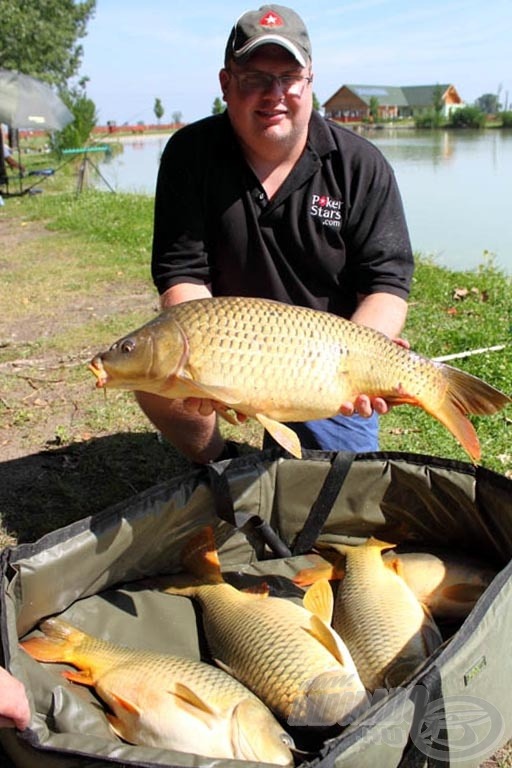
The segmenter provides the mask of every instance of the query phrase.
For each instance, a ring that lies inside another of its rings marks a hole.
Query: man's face
[[[302,68],[292,55],[280,46],[270,44],[262,46],[243,64],[231,62],[228,69],[220,70],[220,82],[232,125],[241,141],[250,151],[265,154],[277,147],[293,147],[297,144],[304,144],[307,136],[307,129],[312,109],[312,84],[306,79],[311,77],[310,68]],[[264,75],[287,76],[284,84],[271,79],[266,85]],[[292,77],[297,77],[296,84],[289,86]]]

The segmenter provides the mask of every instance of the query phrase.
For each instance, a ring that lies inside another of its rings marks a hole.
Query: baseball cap
[[[250,54],[258,47],[265,44],[273,44],[281,46],[290,52],[302,67],[306,67],[311,59],[311,45],[306,27],[299,15],[290,8],[279,5],[265,5],[256,10],[244,12],[238,19],[232,29],[226,46],[225,59],[226,65],[231,59],[242,60]]]

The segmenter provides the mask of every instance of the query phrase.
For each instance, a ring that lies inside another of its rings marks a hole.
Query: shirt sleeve
[[[345,235],[347,244],[348,267],[352,274],[353,284],[357,292],[365,295],[380,292],[387,292],[406,299],[409,293],[414,267],[413,254],[402,200],[392,167],[377,148],[367,142],[364,152],[351,157],[356,165],[349,170],[348,188],[349,192],[349,213]]]
[[[155,199],[152,256],[152,277],[159,293],[163,293],[170,287],[181,282],[190,282],[198,284],[206,284],[210,282],[210,271],[205,243],[205,225],[201,191],[197,170],[198,159],[189,136],[180,131],[171,137],[163,153],[158,174]]]

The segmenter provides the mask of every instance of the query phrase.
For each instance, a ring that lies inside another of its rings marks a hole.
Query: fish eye
[[[132,339],[124,339],[120,344],[120,351],[123,353],[127,354],[131,352],[135,349],[135,341]]]
[[[282,743],[291,749],[294,749],[295,745],[293,740],[291,736],[287,733],[283,732],[279,735],[282,742]]]

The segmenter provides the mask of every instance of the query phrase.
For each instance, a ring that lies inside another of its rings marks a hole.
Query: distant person
[[[30,721],[30,709],[29,704],[23,684],[6,670],[0,666],[0,728],[15,727],[21,730],[25,729],[28,725]]]
[[[153,277],[164,309],[187,300],[222,295],[262,297],[334,313],[397,338],[404,325],[413,267],[412,251],[401,199],[392,169],[377,147],[356,133],[322,117],[313,108],[313,72],[311,43],[303,20],[290,8],[272,4],[241,14],[230,33],[219,78],[227,111],[184,127],[170,138],[161,160],[156,191],[152,265]],[[194,399],[180,401],[140,392],[136,399],[152,423],[190,460],[201,463],[233,456],[237,448],[222,438],[211,401]],[[305,448],[363,451],[378,450],[378,414],[389,410],[386,401],[361,393],[354,403],[340,403],[339,417],[291,425]]]
[[[18,170],[21,174],[25,174],[25,167],[16,160],[13,155],[12,151],[8,145],[3,141],[3,153],[5,162],[10,168],[14,170]]]

